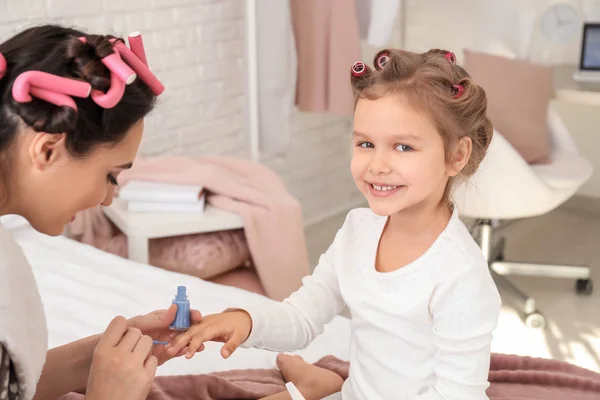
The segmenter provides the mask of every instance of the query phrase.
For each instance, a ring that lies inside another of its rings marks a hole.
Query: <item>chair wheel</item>
[[[525,318],[525,322],[528,327],[536,329],[542,329],[545,327],[546,323],[545,317],[538,312],[534,312],[532,313],[526,314]]]
[[[593,283],[591,279],[578,279],[576,282],[576,292],[579,294],[586,295],[590,295],[593,291]]]

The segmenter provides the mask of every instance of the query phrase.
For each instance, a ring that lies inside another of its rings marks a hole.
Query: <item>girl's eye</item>
[[[375,146],[372,143],[368,142],[362,142],[358,144],[359,147],[368,148],[372,148]]]
[[[413,150],[410,146],[406,145],[398,145],[396,148],[398,151],[405,152]]]
[[[111,185],[118,186],[118,183],[116,177],[111,173],[110,172],[107,176],[107,183],[110,183]]]

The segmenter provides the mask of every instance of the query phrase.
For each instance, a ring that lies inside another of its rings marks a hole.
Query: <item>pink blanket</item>
[[[487,392],[490,400],[600,400],[600,374],[595,373],[560,361],[500,354],[493,354],[489,378],[491,385]],[[211,374],[157,377],[147,400],[214,400],[237,399],[259,399],[285,390],[284,381],[278,370],[256,369],[254,370],[236,370]],[[336,372],[345,380],[348,375],[348,363],[331,356],[327,356],[317,362],[316,365]],[[64,395],[60,400],[82,400],[84,396],[77,394]]]
[[[237,213],[242,216],[244,223],[244,230],[254,265],[268,297],[277,300],[282,300],[301,286],[301,279],[309,273],[309,268],[300,203],[289,194],[280,178],[265,166],[241,159],[228,157],[208,157],[197,159],[182,157],[158,157],[160,158],[138,159],[131,170],[123,172],[119,178],[121,186],[130,180],[139,179],[184,184],[199,184],[209,191],[208,202],[216,207]],[[112,227],[99,207],[79,214],[70,227],[71,235],[88,244],[95,245],[97,237],[108,237],[114,234]]]

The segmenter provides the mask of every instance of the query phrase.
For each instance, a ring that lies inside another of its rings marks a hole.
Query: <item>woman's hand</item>
[[[116,317],[111,322],[99,341],[94,351],[86,393],[86,400],[145,400],[149,392],[156,372],[158,361],[156,357],[150,354],[153,346],[151,337],[142,334],[139,329],[130,327],[127,320],[123,317]]]
[[[149,336],[154,340],[169,342],[177,335],[169,327],[175,319],[177,311],[177,306],[173,304],[166,310],[158,310],[145,315],[134,317],[128,320],[129,327],[136,328],[140,330],[145,335]],[[174,354],[168,353],[163,345],[155,345],[152,350],[152,354],[158,359],[158,365],[161,365],[172,358],[182,356],[187,352],[187,347]],[[196,310],[191,310],[191,324],[201,322],[202,316],[200,312]]]

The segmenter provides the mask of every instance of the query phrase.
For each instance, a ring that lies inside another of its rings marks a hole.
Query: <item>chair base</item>
[[[508,288],[523,301],[524,318],[527,325],[533,328],[545,328],[546,320],[537,309],[535,299],[528,295],[506,277],[510,275],[533,276],[574,279],[576,280],[576,290],[578,294],[591,294],[593,290],[593,283],[590,277],[590,269],[584,266],[568,265],[557,265],[515,262],[508,262],[504,260],[505,239],[501,238],[492,246],[492,220],[482,220],[477,223],[480,231],[480,246],[487,261],[492,275],[496,282]]]

